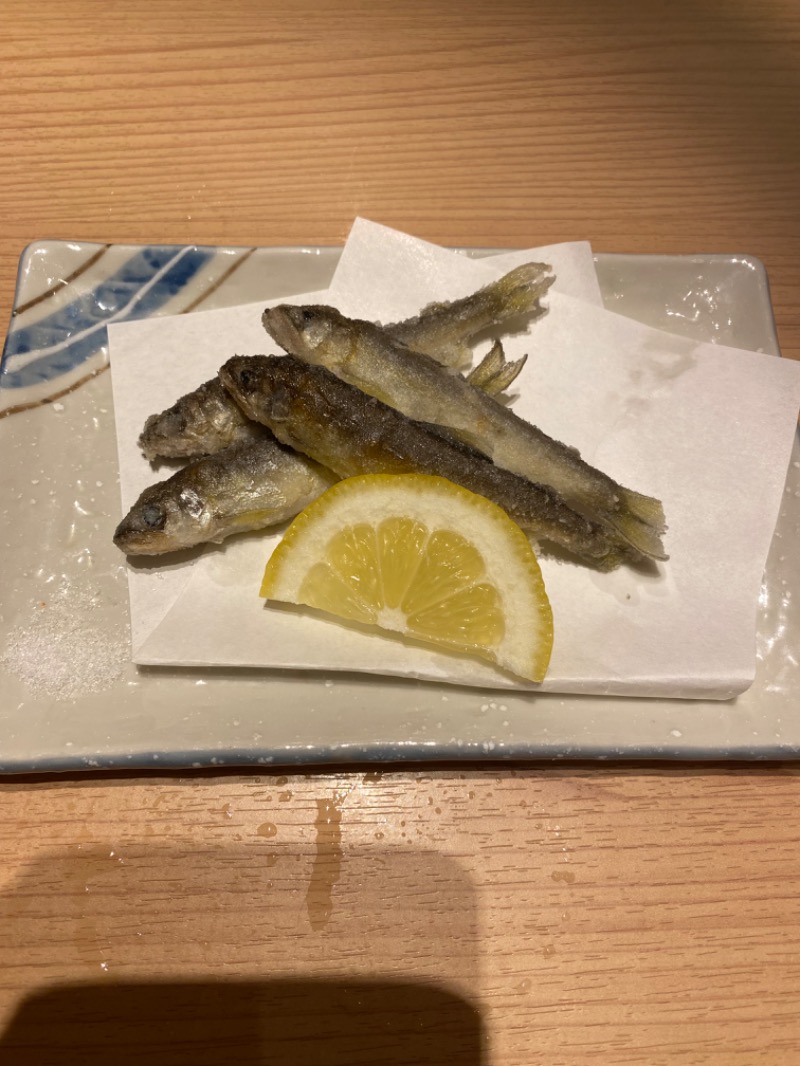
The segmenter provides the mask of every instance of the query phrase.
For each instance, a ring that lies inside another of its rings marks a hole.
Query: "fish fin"
[[[479,363],[467,374],[466,379],[470,384],[492,396],[498,396],[512,384],[522,369],[527,359],[527,354],[514,361],[507,361],[501,342],[497,339],[489,351]]]
[[[514,361],[507,361],[483,388],[488,394],[499,398],[510,386],[516,379],[525,364],[527,358],[527,354]]]
[[[505,357],[501,341],[496,340],[488,352],[474,368],[466,375],[466,379],[476,388],[485,389],[486,385],[501,368],[505,363]]]

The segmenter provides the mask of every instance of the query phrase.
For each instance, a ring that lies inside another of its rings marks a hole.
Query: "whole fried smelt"
[[[495,466],[488,458],[431,427],[416,422],[345,382],[324,368],[310,365],[289,356],[233,357],[220,370],[221,380],[249,416],[268,426],[282,442],[313,458],[342,477],[379,472],[392,473],[417,472],[442,476],[494,501],[534,538],[555,544],[597,568],[609,570],[620,563],[620,556],[603,530],[569,508],[555,492]]]
[[[484,330],[523,315],[537,317],[545,313],[540,301],[555,280],[551,266],[539,263],[528,263],[520,266],[474,293],[459,300],[431,304],[413,318],[383,327],[394,339],[416,351],[425,353],[444,365],[463,369],[472,361],[472,351],[466,342]]]
[[[219,382],[218,378],[214,378],[182,397],[166,411],[149,416],[139,439],[139,444],[146,458],[193,458],[215,453],[234,444],[257,440],[264,437],[263,428],[247,419]]]
[[[234,445],[215,454],[192,462],[169,478],[145,489],[114,533],[114,544],[128,554],[154,555],[186,548],[207,542],[219,542],[232,534],[265,528],[293,517],[309,503],[339,479],[335,475],[278,443],[270,432],[265,429],[262,439]]]
[[[158,458],[197,458],[215,453],[234,444],[260,439],[265,434],[262,427],[246,417],[218,379],[214,378],[182,397],[166,411],[149,416],[139,439],[139,445],[146,458],[152,461]],[[501,344],[498,340],[487,355],[474,369],[468,380],[494,397],[503,392],[517,376],[525,362],[525,358],[512,362],[506,362]]]
[[[473,354],[466,342],[482,330],[522,314],[538,315],[544,312],[539,301],[555,279],[548,265],[531,263],[518,268],[467,297],[446,303],[432,304],[415,317],[386,327],[387,332],[403,343],[449,366],[468,365]],[[260,430],[245,417],[217,380],[213,379],[181,398],[168,409],[147,419],[139,443],[146,458],[193,458],[214,453],[234,443],[258,438]],[[473,385],[497,396],[510,385],[521,369],[524,361],[506,363],[501,347],[496,346],[472,373]],[[491,356],[492,375],[487,362]]]
[[[148,418],[138,442],[146,459],[169,458],[193,459],[213,454],[233,444],[262,439],[264,428],[247,418],[216,377],[182,397],[169,409]],[[500,396],[516,378],[524,365],[526,357],[513,361],[505,360],[501,343],[497,341],[489,352],[470,374],[468,380],[491,396]]]
[[[459,376],[448,372],[430,358],[394,341],[370,322],[346,318],[334,308],[322,306],[281,306],[266,310],[261,319],[268,333],[288,352],[312,364],[323,365],[348,382],[413,418],[443,426],[493,459],[500,466],[557,491],[567,504],[594,522],[603,524],[620,546],[627,546],[646,557],[666,559],[660,535],[666,529],[662,504],[656,499],[628,490],[583,460],[577,451],[547,435]]]

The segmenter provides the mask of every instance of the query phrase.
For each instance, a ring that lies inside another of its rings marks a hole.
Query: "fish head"
[[[178,410],[173,408],[159,414],[151,415],[147,420],[138,442],[141,449],[147,459],[153,460],[163,455],[170,455],[173,450],[173,441],[178,440],[191,439],[191,434],[186,413],[182,410]]]
[[[237,356],[228,360],[219,371],[221,381],[247,416],[274,429],[276,423],[281,423],[289,417],[291,407],[300,397],[287,388],[285,369],[289,366],[302,368],[303,364],[291,356]]]
[[[331,367],[342,361],[338,353],[348,351],[350,346],[347,320],[335,308],[323,305],[281,305],[266,310],[262,317],[262,323],[269,334],[287,353],[302,358],[306,361]]]
[[[127,554],[157,554],[190,546],[198,542],[198,527],[203,525],[206,507],[198,493],[189,486],[177,491],[171,483],[171,479],[146,488],[116,529],[113,538],[115,545]]]

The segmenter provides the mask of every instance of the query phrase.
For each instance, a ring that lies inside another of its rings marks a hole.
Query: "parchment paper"
[[[760,580],[779,509],[800,400],[800,364],[670,335],[602,309],[587,288],[588,301],[551,289],[548,313],[525,333],[504,339],[509,357],[529,352],[513,409],[555,437],[578,447],[585,458],[625,485],[663,499],[670,528],[665,540],[671,559],[644,572],[627,567],[603,576],[581,566],[540,559],[555,618],[555,645],[544,691],[725,699],[745,689],[755,676],[754,627]],[[185,561],[135,561],[129,565],[134,661],[143,664],[349,670],[496,688],[527,686],[479,661],[411,647],[392,637],[361,632],[289,609],[264,606],[257,593],[264,565],[280,533],[237,537]],[[135,444],[145,418],[208,378],[229,356],[277,351],[259,323],[265,304],[115,325],[109,329],[123,514],[145,485],[171,472],[154,473]],[[476,261],[369,223],[356,224],[329,291],[290,301],[331,303],[349,313],[388,321],[405,317],[429,302],[467,293],[519,262]],[[575,277],[584,272],[588,246],[576,249]]]

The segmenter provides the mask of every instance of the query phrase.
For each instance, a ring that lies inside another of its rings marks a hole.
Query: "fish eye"
[[[241,369],[237,376],[239,385],[244,389],[250,389],[254,383],[254,376],[252,372],[246,369]]]
[[[306,307],[301,310],[301,315],[304,322],[310,322],[315,320],[317,316],[315,311],[310,308]]]
[[[142,510],[141,515],[144,525],[150,530],[157,531],[164,528],[166,521],[166,514],[161,506],[154,504],[148,504]]]

